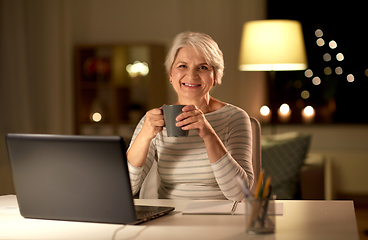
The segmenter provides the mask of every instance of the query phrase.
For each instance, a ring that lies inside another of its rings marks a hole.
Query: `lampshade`
[[[293,20],[261,20],[259,21],[251,21],[244,24],[241,45],[239,63],[239,71],[278,71],[303,70],[307,68],[307,61],[301,23]]]

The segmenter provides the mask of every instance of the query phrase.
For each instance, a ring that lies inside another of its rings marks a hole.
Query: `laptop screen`
[[[6,137],[8,150],[19,207],[22,216],[32,218],[113,223],[130,223],[136,221],[136,218],[127,165],[125,144],[121,137],[111,136],[79,136],[57,135],[17,134],[8,134]]]

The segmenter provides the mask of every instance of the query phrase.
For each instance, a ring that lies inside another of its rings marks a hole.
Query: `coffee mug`
[[[189,130],[182,130],[182,128],[175,125],[177,123],[176,118],[179,115],[183,112],[182,109],[186,105],[163,105],[162,109],[164,114],[165,125],[167,132],[167,136],[170,137],[176,137],[187,136],[189,132]]]

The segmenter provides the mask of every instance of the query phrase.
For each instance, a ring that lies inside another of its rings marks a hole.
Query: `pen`
[[[238,204],[238,201],[234,201],[231,209],[231,210],[232,215],[235,211]]]
[[[250,197],[251,195],[252,197],[252,194],[246,185],[243,179],[239,176],[236,177],[236,178],[246,198]]]
[[[264,227],[267,213],[268,209],[268,206],[271,194],[272,188],[271,184],[268,189],[268,191],[265,202],[265,206],[263,207],[264,209],[263,208],[263,213],[260,220],[261,226]]]

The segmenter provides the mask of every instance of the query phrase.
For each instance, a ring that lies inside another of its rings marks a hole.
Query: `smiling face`
[[[207,64],[203,56],[195,51],[192,47],[184,47],[179,50],[176,57],[171,69],[170,76],[170,80],[174,88],[178,95],[179,101],[180,103],[185,104],[189,102],[204,100],[209,99],[209,93],[210,89],[214,86],[215,82],[214,71],[212,67]]]

